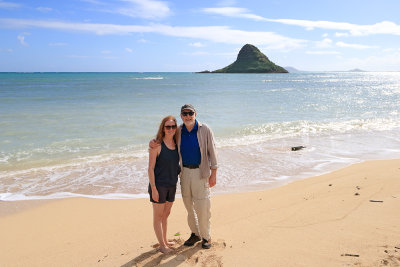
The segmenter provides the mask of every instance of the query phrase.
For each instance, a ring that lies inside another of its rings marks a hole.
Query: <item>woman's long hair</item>
[[[176,142],[178,134],[178,128],[177,121],[175,117],[171,115],[169,115],[162,119],[161,123],[158,130],[156,137],[156,141],[161,144],[165,135],[165,132],[164,127],[166,122],[171,120],[174,121],[177,126],[177,128],[175,134],[173,138],[176,144]]]

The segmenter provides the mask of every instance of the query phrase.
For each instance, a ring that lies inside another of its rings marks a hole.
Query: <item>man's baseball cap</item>
[[[193,105],[189,104],[186,104],[181,107],[181,112],[184,110],[190,110],[194,112],[196,112],[195,107],[194,109]]]

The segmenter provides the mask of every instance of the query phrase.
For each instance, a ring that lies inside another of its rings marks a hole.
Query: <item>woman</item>
[[[177,129],[177,122],[175,117],[171,116],[167,116],[162,120],[155,140],[162,145],[154,148],[150,148],[149,153],[149,165],[148,169],[149,183],[149,187],[148,191],[150,195],[150,200],[153,204],[153,225],[155,233],[159,243],[159,250],[163,253],[167,253],[171,251],[169,247],[173,245],[173,243],[168,242],[166,238],[167,230],[167,220],[171,210],[175,197],[177,180],[180,171],[178,150],[176,145]]]

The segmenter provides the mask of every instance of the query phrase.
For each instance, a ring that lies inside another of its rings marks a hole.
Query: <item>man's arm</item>
[[[207,148],[207,152],[209,157],[210,163],[210,167],[212,170],[218,168],[217,155],[216,147],[213,133],[211,129],[209,128],[208,127],[209,132],[207,136],[207,143],[208,141]]]
[[[209,127],[208,142],[208,147],[207,145],[208,151],[207,150],[208,153],[210,162],[211,174],[209,178],[209,186],[212,187],[216,185],[217,175],[217,170],[218,166],[217,159],[216,147],[214,138],[212,130]]]
[[[161,145],[156,139],[152,139],[149,143],[149,148],[152,149],[153,149]]]

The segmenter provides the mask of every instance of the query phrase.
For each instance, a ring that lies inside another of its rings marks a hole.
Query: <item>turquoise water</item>
[[[76,195],[112,198],[145,197],[147,180],[147,143],[155,134],[162,117],[171,114],[179,117],[180,106],[186,103],[192,103],[198,111],[198,119],[210,125],[214,132],[217,141],[220,165],[215,193],[258,190],[290,181],[334,170],[352,163],[370,159],[398,158],[400,150],[400,72],[330,72],[312,73],[305,72],[285,74],[213,74],[175,73],[0,73],[0,199],[8,200],[64,197]],[[306,149],[296,152],[290,151],[290,146],[305,145]]]

